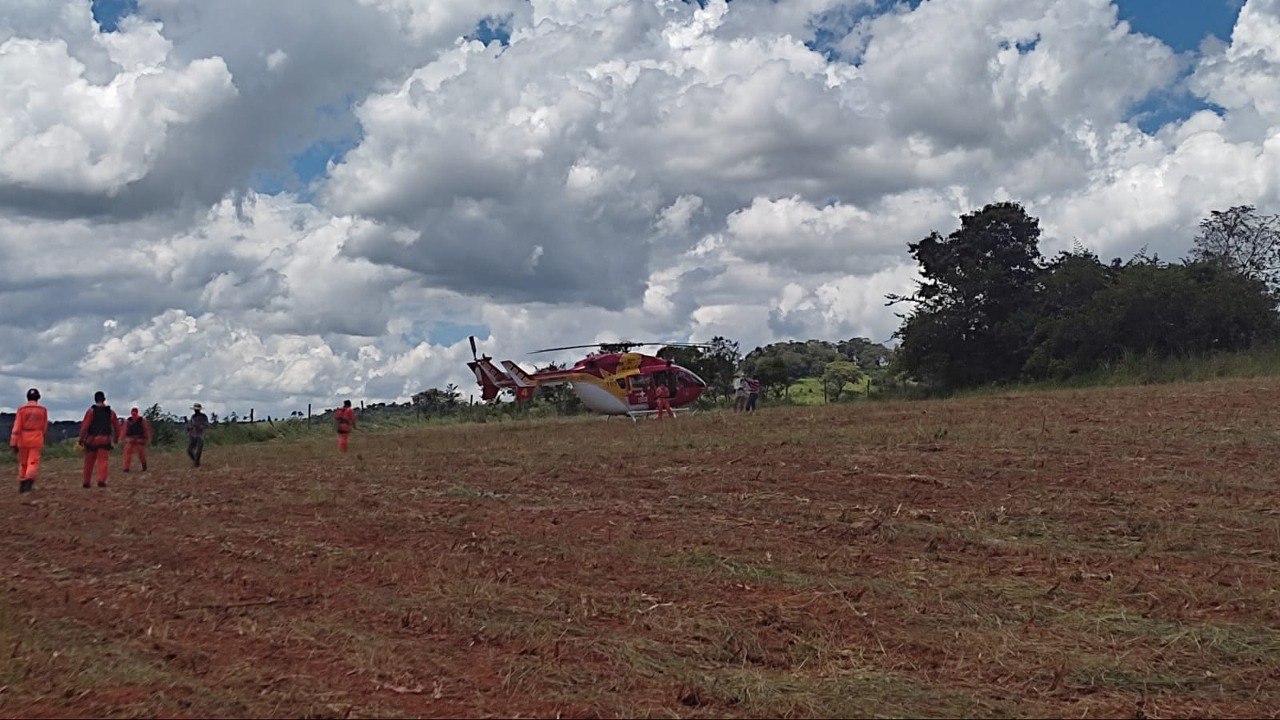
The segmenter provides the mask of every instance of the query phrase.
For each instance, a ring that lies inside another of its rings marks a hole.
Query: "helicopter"
[[[700,397],[708,385],[697,374],[664,358],[630,351],[635,347],[651,345],[705,347],[695,343],[653,343],[627,342],[567,346],[535,350],[531,354],[583,348],[598,349],[569,368],[528,373],[511,360],[502,361],[500,368],[489,355],[478,355],[475,337],[470,336],[473,361],[468,363],[482,390],[481,396],[485,401],[493,400],[506,390],[512,392],[519,403],[529,400],[538,388],[568,384],[587,409],[608,416],[626,416],[632,419],[656,412],[658,396],[655,389],[664,383],[669,389],[669,404],[673,410],[686,409]]]

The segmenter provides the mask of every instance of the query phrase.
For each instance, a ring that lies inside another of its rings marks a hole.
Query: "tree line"
[[[1247,350],[1278,339],[1277,289],[1280,284],[1280,218],[1261,214],[1251,205],[1213,212],[1201,222],[1187,259],[1171,263],[1141,252],[1128,260],[1104,261],[1079,245],[1046,261],[1039,252],[1040,223],[1016,203],[1002,201],[961,217],[960,227],[945,237],[936,232],[908,246],[922,277],[914,294],[888,298],[911,307],[898,331],[898,368],[916,381],[945,390],[1027,380],[1061,380],[1094,372],[1126,356],[1187,357],[1217,352]]]

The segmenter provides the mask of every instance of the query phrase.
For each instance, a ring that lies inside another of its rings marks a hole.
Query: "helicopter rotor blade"
[[[563,350],[574,349],[597,348],[602,344],[600,343],[594,343],[596,344],[566,346],[541,349],[539,350],[531,351],[527,354],[535,354]]]
[[[549,348],[531,351],[527,354],[535,354],[563,350],[597,348],[604,346],[624,346],[628,348],[647,346],[701,347],[711,347],[711,345],[704,343],[660,342],[643,342],[620,341],[616,342],[602,342],[590,344],[566,346]]]
[[[469,336],[470,347],[473,355],[473,361],[478,359],[477,356],[477,349],[476,340],[474,335]]]

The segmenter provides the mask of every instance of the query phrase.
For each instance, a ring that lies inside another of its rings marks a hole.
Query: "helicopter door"
[[[652,390],[649,376],[641,374],[634,375],[629,378],[629,384],[628,403],[632,409],[651,409],[653,398]]]
[[[657,388],[664,385],[667,389],[667,398],[674,404],[678,403],[678,399],[674,373],[668,370],[655,371],[651,376],[652,388],[651,394],[655,400],[654,405],[656,408]]]

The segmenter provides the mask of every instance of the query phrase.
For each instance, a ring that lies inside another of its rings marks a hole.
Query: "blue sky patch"
[[[301,199],[308,200],[313,199],[309,185],[315,179],[325,175],[330,161],[338,162],[352,149],[358,144],[360,138],[353,136],[333,138],[322,138],[315,141],[305,149],[289,158],[287,170],[261,170],[256,173],[250,184],[256,192],[272,195],[287,191],[297,193]]]
[[[92,0],[92,15],[104,32],[115,32],[118,28],[119,23],[123,18],[136,13],[138,9],[137,0]]]
[[[1134,31],[1157,37],[1179,53],[1197,50],[1206,36],[1212,35],[1224,41],[1229,41],[1242,4],[1242,0],[1117,0],[1120,19],[1128,21]]]
[[[474,31],[465,37],[466,41],[477,40],[486,45],[496,41],[504,47],[508,46],[510,41],[512,16],[504,17],[487,17],[481,20]]]
[[[490,330],[487,326],[478,324],[457,323],[450,321],[440,321],[432,324],[426,335],[426,339],[433,345],[451,345],[463,340],[472,335],[476,336],[477,342],[489,340]]]

